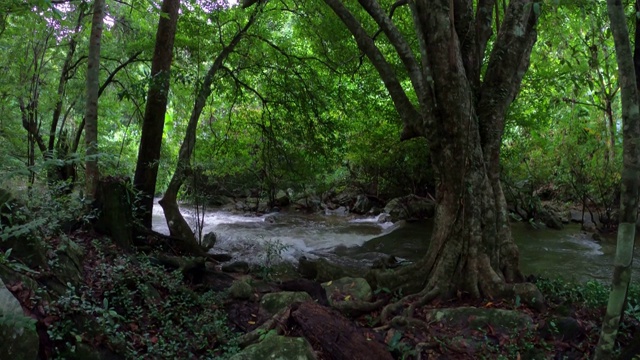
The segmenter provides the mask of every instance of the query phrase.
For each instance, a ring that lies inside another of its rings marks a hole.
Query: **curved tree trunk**
[[[419,58],[412,50],[408,42],[376,0],[358,0],[359,4],[379,26],[403,63],[417,98],[417,104],[410,101],[391,65],[344,2],[337,0],[324,0],[353,35],[360,49],[374,65],[386,87],[404,124],[402,140],[419,135],[427,138],[438,185],[436,194],[437,206],[435,224],[428,252],[422,260],[413,265],[396,271],[375,274],[375,279],[380,286],[403,289],[406,294],[418,292],[422,303],[436,297],[449,297],[457,293],[467,293],[475,297],[490,297],[511,295],[515,292],[531,291],[531,287],[512,284],[522,280],[518,265],[519,255],[510,233],[505,199],[500,182],[500,149],[506,113],[519,88],[522,78],[528,67],[531,50],[536,39],[535,27],[541,4],[534,0],[512,0],[506,8],[500,30],[493,40],[492,52],[485,65],[487,44],[492,35],[492,10],[501,11],[494,0],[418,0],[405,2],[412,11],[416,39],[420,47]],[[533,290],[537,300],[539,293]]]
[[[198,123],[206,102],[212,91],[212,86],[213,80],[218,71],[222,68],[224,62],[240,41],[242,37],[254,22],[257,12],[254,12],[250,17],[246,25],[236,33],[234,37],[228,45],[224,47],[211,66],[206,75],[202,85],[198,92],[196,100],[189,120],[184,139],[179,151],[179,156],[176,168],[166,191],[163,197],[159,202],[163,209],[165,217],[171,236],[177,237],[194,246],[199,246],[192,230],[180,212],[177,202],[177,195],[191,168],[191,157],[195,148],[196,140],[196,132]]]
[[[169,90],[171,65],[173,56],[173,49],[180,5],[180,0],[163,0],[156,38],[151,73],[152,77],[148,92],[136,167],[134,179],[134,187],[141,192],[142,198],[139,205],[141,209],[140,214],[143,226],[151,229],[152,219],[153,198],[155,194],[160,155]]]

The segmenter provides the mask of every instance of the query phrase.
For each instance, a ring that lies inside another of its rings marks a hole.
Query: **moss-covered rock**
[[[63,284],[71,283],[76,285],[81,282],[83,273],[82,266],[84,254],[84,250],[83,247],[68,238],[64,236],[60,238],[60,242],[56,251],[57,260],[52,268],[55,275]]]
[[[25,316],[18,301],[9,290],[5,287],[4,283],[0,280],[0,345],[0,359],[25,360],[36,359],[38,354],[39,340],[35,325],[35,320]]]
[[[345,277],[340,279],[323,283],[322,286],[325,289],[329,303],[333,306],[336,302],[353,301],[370,301],[372,297],[372,290],[366,279],[360,278]]]
[[[295,338],[275,335],[268,336],[259,343],[249,346],[239,353],[233,356],[230,360],[262,360],[266,359],[281,360],[309,360],[316,359],[313,349],[306,339],[299,337]]]
[[[296,302],[312,301],[312,300],[309,294],[305,292],[288,292],[284,291],[286,292],[281,292],[265,294],[262,298],[260,304],[261,308],[268,314],[272,315]]]
[[[231,298],[237,299],[241,299],[245,300],[250,299],[253,293],[253,289],[250,284],[243,280],[237,280],[232,283],[229,289],[229,294]]]

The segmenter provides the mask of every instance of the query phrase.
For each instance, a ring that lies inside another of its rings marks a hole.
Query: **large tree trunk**
[[[500,29],[493,42],[493,50],[485,66],[485,49],[492,36],[492,11],[501,11],[493,0],[419,0],[406,2],[411,8],[417,42],[420,46],[419,57],[414,54],[409,44],[376,0],[358,1],[385,34],[405,68],[417,97],[417,104],[411,102],[392,67],[358,20],[341,0],[325,0],[353,35],[358,45],[378,71],[405,126],[401,137],[426,136],[438,181],[435,225],[428,252],[422,260],[413,265],[394,272],[383,272],[375,276],[379,285],[391,288],[400,288],[410,293],[419,292],[423,302],[438,297],[449,297],[457,293],[467,293],[476,297],[489,297],[511,295],[516,291],[531,291],[531,286],[514,286],[513,282],[523,280],[518,267],[519,257],[517,247],[513,242],[508,222],[506,204],[500,181],[500,148],[507,110],[518,91],[522,78],[528,67],[531,50],[536,39],[535,25],[541,5],[534,0],[512,0],[506,9]]]
[[[250,17],[246,25],[238,31],[229,44],[223,48],[210,67],[198,92],[188,124],[184,139],[179,151],[179,156],[176,168],[163,197],[159,202],[163,209],[168,227],[172,236],[182,239],[186,242],[196,244],[197,242],[193,232],[181,213],[177,201],[177,197],[179,190],[190,171],[191,167],[191,157],[195,148],[197,127],[201,114],[212,91],[212,86],[213,80],[217,73],[222,68],[223,63],[240,41],[243,36],[255,20],[256,11]]]
[[[141,192],[142,198],[140,203],[142,224],[147,228],[151,228],[152,218],[153,199],[155,192],[166,110],[168,99],[171,66],[173,54],[173,47],[177,24],[180,0],[163,0],[157,33],[151,72],[152,77],[148,92],[142,131],[134,180],[134,187]]]
[[[624,8],[620,0],[608,0],[607,5],[616,51],[621,92],[623,127],[623,161],[619,225],[617,237],[617,247],[615,259],[612,286],[599,340],[594,359],[608,359],[612,358],[616,338],[625,303],[631,275],[637,215],[638,211],[638,196],[640,181],[640,151],[638,142],[640,138],[640,102],[637,85],[638,75],[635,71]],[[636,31],[636,48],[638,47],[639,33]],[[636,65],[640,59],[636,58]]]
[[[86,169],[85,173],[86,185],[86,197],[90,202],[94,199],[99,177],[97,153],[97,128],[98,106],[99,77],[100,63],[100,48],[102,35],[105,0],[94,0],[92,26],[89,45],[87,77],[86,78],[87,99],[86,102],[86,130],[85,134],[86,152]]]

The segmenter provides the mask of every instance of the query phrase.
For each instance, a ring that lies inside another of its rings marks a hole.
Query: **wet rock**
[[[548,228],[560,230],[564,226],[561,218],[556,211],[546,208],[542,208],[538,213],[539,218]]]
[[[283,190],[279,190],[276,194],[272,205],[277,206],[285,206],[289,205],[290,201],[289,195]]]
[[[365,214],[371,210],[373,206],[373,204],[366,195],[358,195],[356,199],[356,201],[351,210],[353,212],[359,214]]]
[[[223,272],[232,273],[248,273],[250,270],[250,264],[245,261],[235,261],[235,262],[228,264],[222,266],[222,270]]]
[[[236,299],[247,300],[251,298],[253,294],[253,289],[250,284],[243,280],[235,280],[229,289],[229,293],[230,297]]]
[[[415,195],[409,195],[407,196],[393,199],[387,203],[384,209],[385,213],[389,214],[393,222],[404,219],[419,219],[430,218],[434,216],[436,206],[435,202],[426,198],[422,198]]]
[[[259,343],[249,346],[237,354],[230,358],[230,360],[261,360],[266,359],[289,360],[311,360],[316,359],[315,353],[307,340],[300,337],[287,337],[273,334],[267,336]]]
[[[229,261],[233,258],[231,255],[223,253],[215,253],[213,254],[209,254],[209,257],[219,262],[225,262]]]
[[[360,278],[345,277],[337,280],[324,283],[322,285],[326,292],[329,303],[333,306],[336,302],[353,301],[370,301],[372,297],[372,290],[366,279]]]
[[[332,210],[328,208],[325,208],[325,214],[327,215],[344,216],[348,215],[349,211],[348,208],[344,207],[345,206],[341,206],[336,209]]]
[[[202,244],[205,248],[210,249],[214,247],[217,241],[217,236],[214,232],[210,232],[206,234],[205,234],[202,240]]]
[[[392,220],[392,216],[386,213],[381,213],[377,218],[376,222],[381,223],[391,222]]]
[[[24,315],[22,308],[19,302],[7,288],[4,283],[0,280],[0,345],[0,359],[31,360],[35,360],[38,356],[39,338],[36,331],[35,320]]]
[[[267,313],[273,315],[277,313],[281,310],[289,306],[294,303],[299,302],[312,301],[311,297],[305,292],[292,292],[287,291],[283,292],[269,293],[263,296],[260,302],[261,309]]]

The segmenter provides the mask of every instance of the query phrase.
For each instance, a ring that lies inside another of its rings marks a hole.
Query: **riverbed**
[[[432,226],[432,221],[391,223],[378,221],[378,217],[344,216],[283,212],[264,215],[238,214],[216,210],[205,213],[203,233],[215,232],[218,240],[212,251],[218,253],[227,253],[233,255],[234,259],[257,263],[263,262],[267,253],[277,251],[281,260],[294,262],[302,256],[329,258],[333,261],[366,265],[385,255],[391,255],[413,262],[426,253]],[[610,281],[615,251],[615,238],[596,242],[591,234],[581,231],[579,224],[567,224],[563,230],[536,229],[527,223],[512,223],[513,237],[520,250],[520,262],[523,273],[563,278],[567,280],[585,281],[592,280]],[[162,209],[156,204],[153,214],[153,229],[163,233],[168,233]],[[638,282],[640,247],[636,244],[632,282]],[[188,210],[184,210],[185,219],[192,222],[194,218]]]

